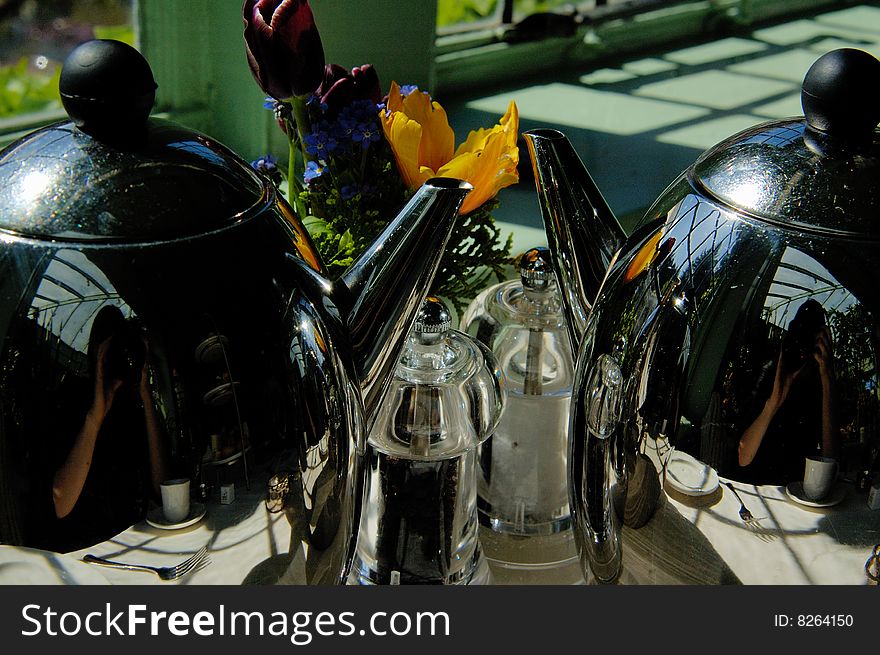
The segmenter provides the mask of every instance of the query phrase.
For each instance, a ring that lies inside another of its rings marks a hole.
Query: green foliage
[[[381,136],[378,110],[371,100],[361,99],[333,109],[311,96],[308,101],[301,97],[275,104],[276,115],[283,118],[290,143],[290,160],[288,170],[288,197],[296,207],[320,254],[330,276],[335,278],[346,270],[403,205],[406,199],[406,190],[397,172],[391,148]]]
[[[0,118],[32,112],[36,112],[60,107],[60,98],[58,90],[58,81],[60,74],[60,66],[44,72],[30,72],[27,58],[21,58],[16,64],[0,67]]]
[[[467,23],[485,19],[495,14],[498,4],[498,0],[438,0],[437,27],[445,27],[461,23]]]
[[[111,39],[121,41],[133,47],[136,47],[135,38],[135,33],[133,27],[129,25],[109,25],[105,26],[94,26],[95,38],[102,39]]]
[[[502,235],[491,214],[498,204],[497,199],[493,199],[466,215],[457,218],[432,288],[432,294],[448,298],[460,315],[465,308],[466,303],[491,283],[493,277],[499,282],[505,279],[504,267],[511,264],[512,233],[501,246]]]
[[[312,182],[308,188],[300,193],[300,198],[313,212],[304,222],[332,278],[340,276],[372,242],[404,205],[411,195],[403,186],[387,144],[383,141],[371,159],[372,167],[378,169],[370,178],[377,185],[379,193],[371,198],[358,194],[346,200],[342,198],[339,185],[330,174],[323,175]],[[443,296],[461,313],[467,302],[494,280],[501,281],[505,278],[504,267],[511,264],[512,235],[508,235],[502,246],[502,235],[491,214],[498,204],[498,200],[492,200],[467,215],[458,216],[430,293]]]
[[[438,0],[437,27],[439,28],[483,20],[494,16],[499,8],[499,0]],[[577,4],[575,0],[514,0],[514,14],[517,19],[534,13],[551,11],[567,5]]]
[[[853,416],[858,402],[859,393],[865,390],[869,380],[876,380],[877,372],[877,354],[874,349],[874,320],[863,304],[854,304],[842,312],[833,310],[828,312],[828,322],[832,332],[834,345],[834,359],[841,416]]]
[[[839,375],[844,375],[860,382],[862,386],[874,374],[875,358],[873,347],[873,328],[874,322],[868,312],[862,304],[854,304],[843,312],[831,310],[828,314],[828,321],[834,336],[835,359],[839,366]]]
[[[514,0],[514,12],[516,16],[525,16],[534,13],[551,11],[567,5],[571,6],[577,4],[576,0]]]
[[[61,68],[59,63],[50,62],[45,70],[34,70],[30,67],[28,57],[22,57],[14,64],[0,67],[0,118],[61,108],[58,86]],[[94,26],[95,38],[119,40],[134,46],[135,36],[133,28],[129,25],[117,26]]]
[[[311,210],[305,225],[319,251],[331,277],[340,276],[366,248],[403,206],[406,200],[406,190],[397,174],[390,147],[383,141],[362,152],[342,153],[332,157],[321,176],[314,179],[300,195],[303,204]],[[350,197],[343,198],[343,190],[349,186],[363,188],[364,180],[371,180],[371,187],[368,192],[357,192]],[[354,161],[358,155],[363,161]]]
[[[457,218],[430,293],[445,297],[460,315],[470,300],[494,281],[500,282],[505,279],[505,267],[511,264],[511,249],[513,234],[508,235],[502,246],[502,235],[492,216],[492,212],[498,205],[498,200],[492,200],[465,216]],[[359,195],[348,201],[342,201],[337,190],[331,187],[326,189],[325,208],[334,208],[329,220],[310,215],[304,222],[332,278],[340,276],[381,232],[396,213],[383,217],[374,212],[359,218],[355,208],[363,201]],[[316,196],[314,190],[302,193],[309,195],[313,203]],[[401,195],[400,209],[407,197]]]

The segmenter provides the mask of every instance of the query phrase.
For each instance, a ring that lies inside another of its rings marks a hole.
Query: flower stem
[[[294,96],[287,101],[291,110],[292,119],[287,119],[287,133],[289,145],[288,190],[289,199],[294,206],[302,221],[310,214],[302,197],[303,185],[302,172],[297,171],[296,161],[298,152],[302,153],[304,165],[309,161],[305,147],[304,136],[309,133],[310,125],[305,101],[307,96]]]
[[[303,185],[295,166],[298,147],[295,138],[289,141],[289,156],[290,158],[288,170],[288,193],[289,199],[294,206],[300,220],[304,220],[309,214],[308,210],[301,196]]]
[[[311,133],[311,126],[306,101],[309,95],[293,96],[289,101],[291,106],[293,117],[299,137],[298,141],[301,147],[303,157],[303,161],[306,165],[312,159],[307,151],[305,143],[305,136]]]
[[[367,153],[369,146],[367,145],[366,147],[362,147],[361,152],[361,158],[359,172],[359,177],[358,181],[359,185],[362,185],[364,180],[367,160]]]

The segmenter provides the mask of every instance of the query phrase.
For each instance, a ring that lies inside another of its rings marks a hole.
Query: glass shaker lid
[[[450,314],[441,300],[430,296],[421,308],[396,371],[394,379],[370,434],[370,442],[376,447],[416,459],[432,460],[452,457],[476,446],[490,436],[497,426],[504,400],[501,384],[501,375],[489,350],[463,333],[452,329]]]
[[[498,308],[496,319],[502,325],[513,324],[546,329],[562,328],[564,320],[562,310],[561,297],[556,281],[549,249],[545,247],[535,247],[526,251],[520,256],[518,266],[519,278],[518,282],[499,286],[496,296],[491,300]]]

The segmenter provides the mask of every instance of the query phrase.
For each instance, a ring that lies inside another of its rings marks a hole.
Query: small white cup
[[[830,492],[838,472],[838,462],[831,458],[815,456],[817,457],[807,457],[805,461],[805,469],[803,485],[805,495],[808,500],[815,501],[822,499]]]
[[[178,523],[188,516],[190,511],[190,479],[174,479],[165,481],[160,485],[163,509],[166,520],[170,523]]]

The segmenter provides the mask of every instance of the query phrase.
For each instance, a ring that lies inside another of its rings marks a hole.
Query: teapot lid
[[[62,100],[71,120],[48,126],[18,140],[0,152],[0,231],[30,238],[80,242],[151,242],[181,238],[212,231],[246,218],[252,208],[266,203],[270,193],[268,183],[231,151],[203,135],[169,122],[147,118],[153,103],[156,85],[146,60],[133,48],[118,41],[96,40],[78,46],[65,60],[59,84]]]
[[[729,138],[703,154],[687,173],[694,187],[735,211],[772,223],[803,231],[841,237],[880,237],[880,132],[876,129],[880,118],[880,61],[862,50],[842,49],[828,53],[815,62],[806,75],[801,94],[805,117],[761,124]]]

